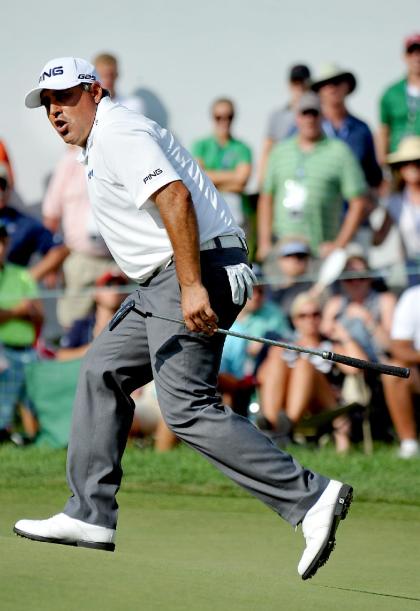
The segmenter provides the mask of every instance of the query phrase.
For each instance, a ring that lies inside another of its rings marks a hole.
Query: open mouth
[[[55,122],[55,128],[58,133],[62,136],[66,135],[66,134],[68,131],[68,124],[67,122],[63,120],[57,119]]]

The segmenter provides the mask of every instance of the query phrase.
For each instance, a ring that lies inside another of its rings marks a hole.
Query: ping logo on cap
[[[43,82],[46,78],[50,78],[53,76],[61,75],[65,73],[64,72],[63,66],[58,66],[50,68],[48,71],[45,71],[41,74],[39,78],[39,82]]]

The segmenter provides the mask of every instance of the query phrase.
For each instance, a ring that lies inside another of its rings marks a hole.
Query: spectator
[[[420,135],[420,33],[416,33],[405,39],[405,61],[407,69],[407,75],[401,80],[387,88],[380,101],[380,126],[378,134],[378,157],[381,164],[385,164],[387,153],[396,151],[401,139],[410,135]]]
[[[291,236],[282,240],[273,250],[276,260],[277,272],[281,272],[278,286],[271,281],[269,295],[271,300],[281,307],[282,311],[289,316],[292,303],[299,293],[309,291],[313,284],[308,278],[311,255],[310,248],[305,238],[298,236]]]
[[[88,197],[84,167],[77,160],[79,147],[68,147],[63,157],[59,162],[49,183],[42,207],[44,225],[55,234],[61,226],[65,243],[71,252],[63,266],[65,286],[65,297],[59,300],[57,306],[57,317],[60,324],[66,329],[70,328],[74,320],[84,318],[93,306],[93,295],[81,295],[84,289],[93,286],[97,278],[106,272],[114,262],[96,226]]]
[[[8,169],[6,165],[0,163],[0,221],[6,226],[9,236],[7,258],[9,262],[23,267],[27,267],[33,255],[37,254],[41,255],[41,259],[31,267],[30,272],[33,279],[39,281],[51,272],[57,270],[70,252],[57,234],[53,235],[45,226],[33,217],[21,212],[9,204],[10,184]]]
[[[258,371],[260,390],[261,411],[269,426],[280,433],[291,434],[294,427],[307,411],[315,412],[334,409],[339,404],[339,394],[332,381],[333,364],[317,356],[300,353],[271,346],[266,360]],[[295,344],[325,351],[338,351],[345,355],[360,358],[366,358],[365,354],[340,323],[336,323],[331,334],[332,339],[325,338],[321,332],[322,309],[319,301],[308,293],[300,293],[293,302],[291,310],[292,320],[296,331]],[[336,446],[338,451],[343,452],[349,449],[349,427],[346,419],[340,418],[334,422]],[[338,365],[339,370],[347,374],[356,374],[357,370],[348,366]]]
[[[410,378],[406,379],[389,376],[383,376],[383,387],[388,408],[398,436],[400,440],[399,457],[406,459],[411,458],[419,455],[419,446],[414,407],[420,393],[420,376],[419,372],[420,360],[420,311],[419,307],[420,295],[420,284],[404,292],[397,304],[393,321],[391,335],[392,340],[391,349],[393,360],[392,364],[411,368]]]
[[[224,395],[224,402],[246,417],[250,394],[255,384],[254,376],[261,361],[260,356],[264,349],[260,343],[228,335],[225,342],[222,357],[219,379],[219,389]],[[255,336],[262,337],[291,338],[292,331],[287,319],[280,308],[266,298],[264,284],[255,285],[252,299],[248,300],[232,327],[232,331]]]
[[[23,405],[22,420],[30,425],[29,434],[35,434],[35,419],[32,413],[29,399],[26,394],[24,375],[24,365],[37,359],[36,352],[33,346],[39,329],[43,320],[42,306],[37,297],[37,288],[35,282],[24,268],[5,262],[8,243],[8,232],[5,224],[0,222],[0,272],[1,276],[0,297],[0,341],[2,348],[2,368],[0,372],[0,441],[9,440],[14,418],[15,411],[18,405]]]
[[[7,150],[3,142],[1,140],[0,142],[0,163],[1,165],[6,166],[8,179],[9,181],[9,186],[12,190],[14,181],[13,172],[11,164]]]
[[[295,235],[307,236],[313,254],[325,257],[336,248],[344,247],[356,232],[365,215],[367,186],[359,164],[346,144],[337,139],[327,139],[322,134],[319,98],[312,91],[303,95],[298,102],[296,118],[299,134],[277,145],[271,152],[264,187],[258,203],[258,258],[263,261],[272,248],[272,234],[279,238]],[[348,200],[349,206],[343,218],[343,200]]]
[[[243,193],[251,173],[251,167],[252,158],[251,151],[245,143],[233,137],[232,132],[232,124],[235,114],[234,102],[226,98],[219,98],[212,104],[211,113],[213,121],[213,135],[197,141],[192,145],[192,152],[229,205],[236,222],[249,234],[249,229],[247,225],[250,221],[251,213],[248,197]]]
[[[126,294],[116,289],[127,285],[128,281],[125,275],[120,272],[116,272],[111,269],[105,273],[96,280],[96,284],[97,290],[94,299],[94,306],[89,314],[85,318],[75,321],[70,329],[61,340],[61,346],[56,355],[59,360],[66,360],[83,357],[92,341],[104,329],[120,306]]]
[[[266,169],[268,157],[274,145],[294,134],[296,130],[295,115],[295,111],[296,105],[302,94],[308,90],[310,85],[310,69],[305,65],[295,65],[291,67],[289,74],[289,92],[290,98],[286,105],[272,112],[269,118],[265,139],[263,145],[259,169],[259,184],[263,185]]]
[[[141,99],[135,96],[120,96],[116,90],[116,84],[119,75],[118,68],[118,60],[114,55],[107,53],[100,53],[94,58],[93,62],[101,84],[109,93],[112,100],[133,111],[144,114],[144,105]]]
[[[346,106],[346,98],[356,89],[356,77],[350,72],[345,70],[334,64],[330,64],[322,67],[312,86],[312,90],[319,94],[321,103],[323,118],[322,127],[326,136],[330,138],[338,138],[344,141],[350,148],[362,167],[368,186],[375,188],[381,184],[382,178],[382,173],[377,161],[372,134],[367,124],[350,113]]]
[[[408,283],[411,286],[420,282],[420,275],[416,269],[420,263],[420,136],[410,136],[401,141],[396,152],[388,155],[387,160],[393,171],[394,178],[393,191],[389,197],[385,199],[384,205],[386,212],[382,225],[374,234],[374,244],[379,245],[383,242],[394,224],[398,229],[405,255]]]
[[[367,260],[362,247],[358,244],[352,243],[347,246],[347,260],[344,272],[345,276],[340,282],[340,293],[330,298],[325,307],[322,325],[322,332],[329,337],[333,332],[336,322],[340,322],[350,335],[363,349],[369,360],[378,361],[384,359],[390,347],[390,336],[392,320],[396,300],[394,295],[389,291],[379,292],[374,288],[372,280],[369,276],[369,269]]]

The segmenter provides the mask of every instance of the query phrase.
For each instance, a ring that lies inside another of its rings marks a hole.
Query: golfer
[[[41,72],[38,86],[26,95],[27,108],[44,107],[51,125],[66,143],[81,146],[80,162],[85,165],[89,195],[97,224],[108,247],[121,269],[139,286],[129,298],[136,301],[136,309],[184,320],[186,325],[140,316],[132,310],[112,331],[107,329],[97,338],[84,359],[75,400],[71,437],[68,450],[67,476],[71,494],[63,512],[43,521],[21,520],[13,528],[17,534],[34,540],[114,551],[117,514],[116,494],[122,479],[121,461],[133,417],[132,391],[154,379],[163,417],[176,435],[294,526],[301,524],[307,544],[297,570],[304,580],[310,577],[325,563],[333,547],[337,525],[345,516],[352,497],[351,487],[304,469],[247,421],[223,405],[216,388],[224,337],[214,333],[218,326],[229,328],[252,291],[254,276],[247,264],[246,241],[220,194],[200,167],[169,131],[143,116],[114,103],[98,81],[92,64],[80,58],[58,58],[48,62]]]

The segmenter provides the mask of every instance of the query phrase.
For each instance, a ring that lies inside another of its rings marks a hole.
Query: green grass
[[[355,451],[346,457],[339,457],[329,448],[314,452],[297,447],[293,454],[303,463],[330,476],[344,479],[354,485],[356,499],[348,518],[340,527],[337,548],[328,564],[310,582],[302,582],[295,571],[303,546],[303,538],[272,512],[231,483],[199,456],[182,446],[166,456],[129,448],[124,459],[125,479],[119,495],[120,515],[116,553],[112,554],[83,549],[34,543],[12,536],[11,527],[16,519],[23,517],[45,517],[61,510],[67,494],[64,476],[65,452],[29,448],[22,450],[0,447],[0,610],[5,611],[95,610],[230,611],[305,610],[309,608],[351,610],[365,609],[387,611],[420,609],[419,562],[418,544],[420,540],[420,461],[403,462],[395,458],[395,448],[379,447],[371,458]]]

